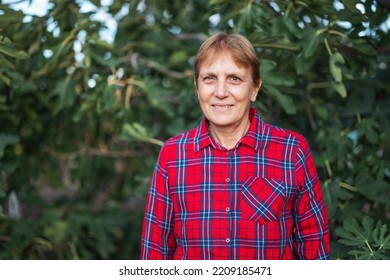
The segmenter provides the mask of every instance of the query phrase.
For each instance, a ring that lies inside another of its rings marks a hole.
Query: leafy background
[[[390,167],[389,163],[390,67],[389,16],[390,0],[354,0],[240,1],[204,0],[174,1],[170,0],[48,1],[44,15],[32,15],[29,11],[31,1],[0,1],[0,259],[138,259],[145,198],[154,164],[162,143],[172,136],[197,125],[201,117],[192,82],[194,56],[202,41],[215,32],[237,32],[247,36],[258,51],[264,85],[255,106],[267,121],[298,131],[306,136],[312,148],[326,200],[330,219],[332,259],[390,259]],[[28,7],[24,12],[17,8],[21,3]]]

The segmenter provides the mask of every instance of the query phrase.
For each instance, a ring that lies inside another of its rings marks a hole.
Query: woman
[[[151,183],[147,201],[142,237],[141,259],[329,259],[329,234],[327,213],[313,159],[306,139],[300,134],[265,123],[255,109],[251,108],[251,103],[255,101],[262,84],[259,69],[259,61],[253,47],[245,37],[237,34],[226,35],[222,33],[212,36],[202,44],[196,57],[194,84],[204,117],[198,127],[185,132],[168,140],[160,152]]]

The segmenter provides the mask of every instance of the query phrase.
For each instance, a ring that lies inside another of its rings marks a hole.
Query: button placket
[[[230,248],[232,246],[232,242],[233,234],[234,231],[232,227],[234,223],[234,210],[232,203],[234,199],[234,191],[233,189],[235,184],[234,179],[235,181],[234,166],[235,162],[234,161],[234,156],[235,152],[230,150],[227,156],[228,158],[228,173],[225,179],[225,181],[227,184],[228,192],[229,192],[228,196],[228,200],[227,204],[225,208],[225,212],[229,220],[229,222],[230,226],[227,234],[225,239],[226,245],[227,243]]]

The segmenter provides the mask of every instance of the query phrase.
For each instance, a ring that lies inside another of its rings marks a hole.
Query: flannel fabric
[[[199,126],[168,140],[161,150],[153,175],[146,205],[141,244],[141,259],[313,259],[328,259],[330,251],[327,211],[324,202],[320,184],[309,146],[305,138],[300,134],[265,123],[253,107],[249,114],[251,124],[248,131],[234,149],[227,150],[212,139],[207,128],[207,120],[203,119]]]

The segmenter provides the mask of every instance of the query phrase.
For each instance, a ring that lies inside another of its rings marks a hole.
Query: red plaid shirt
[[[168,140],[160,152],[159,158],[155,168],[147,201],[142,236],[141,259],[309,259],[328,259],[330,250],[329,245],[328,219],[320,184],[308,143],[303,136],[294,132],[276,127],[263,122],[255,109],[251,109],[249,116],[251,123],[249,130],[234,149],[228,150],[222,147],[210,137],[205,118],[198,127]]]

